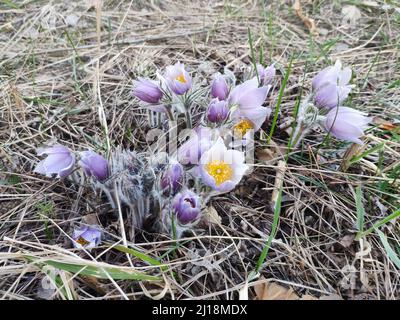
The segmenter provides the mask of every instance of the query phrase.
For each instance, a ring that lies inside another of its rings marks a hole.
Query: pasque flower
[[[169,167],[164,173],[162,177],[160,182],[161,188],[165,193],[170,194],[174,194],[178,192],[181,188],[183,183],[184,173],[184,171],[182,165],[178,163],[172,163]]]
[[[78,163],[83,169],[88,176],[92,176],[99,181],[103,181],[107,179],[109,175],[109,168],[108,161],[102,156],[96,153],[91,150],[80,152],[80,159]]]
[[[228,150],[223,142],[222,138],[219,138],[212,147],[201,156],[199,169],[202,180],[205,184],[220,192],[227,192],[232,190],[240,181],[248,168],[248,166],[244,163],[245,159],[244,154],[236,150]]]
[[[213,142],[213,136],[215,133],[213,129],[206,127],[200,126],[195,128],[191,137],[185,142],[181,146],[178,150],[178,159],[180,163],[185,164],[197,164],[202,154],[212,146]]]
[[[185,69],[183,63],[178,62],[174,65],[166,67],[165,78],[167,84],[171,91],[178,95],[181,95],[185,93],[191,88],[192,80],[189,74]]]
[[[352,87],[349,83],[352,73],[350,68],[346,68],[342,69],[341,61],[337,60],[334,66],[330,66],[324,69],[317,74],[314,78],[312,84],[314,92],[315,92],[314,101],[317,106],[321,108],[325,108],[330,109],[339,106],[347,97],[351,91]]]
[[[100,244],[101,240],[102,232],[95,226],[88,226],[84,225],[74,229],[72,237],[74,246],[78,248],[82,248],[83,247],[87,249],[91,249],[95,247]]]
[[[233,89],[229,98],[229,103],[234,106],[234,111],[231,118],[235,119],[234,132],[239,135],[244,136],[248,130],[253,129],[255,131],[259,130],[271,111],[271,109],[262,106],[270,89],[271,85],[258,87],[258,83],[257,76],[237,86]]]
[[[161,98],[163,97],[163,93],[160,88],[157,82],[150,80],[142,78],[138,78],[140,79],[134,82],[134,86],[132,92],[133,95],[142,101],[152,104],[156,104],[160,102]]]
[[[270,85],[273,81],[276,73],[276,70],[274,64],[271,65],[265,68],[260,64],[257,64],[257,71],[259,79],[261,85],[264,86]]]
[[[213,98],[217,98],[220,100],[225,100],[228,96],[229,92],[229,88],[225,79],[224,76],[219,73],[217,73],[214,77],[211,87],[211,95]]]
[[[199,196],[190,190],[184,190],[175,196],[172,202],[172,206],[178,220],[182,224],[187,224],[196,220],[201,212],[201,204]]]
[[[207,112],[207,117],[210,122],[215,123],[220,123],[226,120],[228,116],[229,112],[229,109],[228,104],[226,101],[222,100],[221,101],[217,98],[216,98],[211,101],[211,102],[208,107]]]
[[[36,153],[40,156],[47,155],[46,159],[40,161],[34,170],[34,172],[45,175],[48,177],[55,175],[60,178],[63,178],[69,175],[72,171],[74,167],[75,163],[75,157],[73,153],[67,148],[61,145],[53,145],[55,146],[44,148],[38,148]]]
[[[359,137],[362,137],[367,126],[371,122],[372,118],[366,117],[364,113],[351,108],[345,107],[338,107],[330,110],[327,115],[323,124],[324,129],[338,139],[353,142],[359,144],[363,144]]]

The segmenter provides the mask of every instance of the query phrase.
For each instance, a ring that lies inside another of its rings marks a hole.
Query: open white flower
[[[240,182],[248,167],[245,163],[245,157],[242,152],[235,150],[228,150],[221,137],[216,142],[208,151],[204,152],[200,159],[200,173],[203,182],[207,185],[220,192],[228,192],[235,188],[236,185]]]

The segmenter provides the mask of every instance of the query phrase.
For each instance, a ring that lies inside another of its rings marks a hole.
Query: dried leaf
[[[300,297],[296,294],[292,288],[286,288],[275,282],[270,282],[266,280],[263,276],[261,279],[266,281],[259,283],[254,286],[255,291],[257,300],[343,300],[339,295],[333,294],[325,296],[321,296],[320,298],[307,294]]]
[[[302,20],[303,24],[307,27],[311,34],[316,35],[320,34],[315,24],[314,20],[306,16],[302,13],[302,10],[300,0],[295,0],[295,2],[293,6],[293,8],[295,11],[297,16]]]
[[[204,212],[206,219],[209,223],[220,225],[221,223],[221,218],[216,210],[213,206],[210,206],[204,210]]]
[[[298,296],[294,293],[293,289],[288,289],[276,283],[272,282],[264,282],[254,287],[257,297],[258,300],[299,300],[299,296]]]
[[[394,122],[387,121],[379,117],[374,117],[372,123],[379,126],[379,128],[390,131],[399,132],[400,132],[400,126],[396,123],[392,123]]]
[[[83,222],[89,225],[98,225],[100,224],[98,218],[97,214],[91,213],[93,214],[88,214],[86,215],[82,218]]]
[[[286,163],[285,161],[281,160],[279,160],[277,166],[277,170],[274,185],[274,189],[272,193],[271,200],[275,207],[275,205],[278,199],[279,194],[279,190],[281,189],[284,179],[284,176],[287,168]]]
[[[259,161],[266,162],[269,164],[271,164],[275,162],[281,157],[285,154],[285,146],[277,144],[272,139],[269,144],[272,145],[268,148],[262,149],[257,149],[256,152],[257,158]]]

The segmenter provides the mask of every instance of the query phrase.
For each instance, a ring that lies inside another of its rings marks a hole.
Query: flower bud
[[[176,194],[181,188],[183,183],[183,179],[184,173],[182,165],[178,163],[173,163],[167,170],[163,175],[160,184],[163,191],[168,194]]]
[[[229,89],[225,79],[219,72],[215,76],[211,86],[211,95],[213,98],[217,98],[220,100],[224,100],[228,97]]]
[[[262,65],[258,64],[257,67],[257,71],[260,83],[261,86],[265,86],[269,85],[273,82],[276,72],[276,70],[274,64],[271,65],[266,68],[265,69]]]
[[[215,123],[220,123],[226,120],[228,116],[229,110],[227,102],[223,100],[221,101],[220,102],[217,98],[212,100],[208,107],[207,112],[207,117],[210,122]]]
[[[88,176],[92,176],[99,181],[103,181],[107,179],[109,175],[108,162],[105,158],[98,154],[90,150],[86,151],[80,152],[80,161],[78,162]]]
[[[196,220],[199,215],[201,211],[200,204],[200,198],[193,192],[189,190],[186,190],[178,194],[173,198],[172,206],[175,212],[176,216],[178,220],[181,224],[187,224]]]
[[[156,82],[147,79],[139,78],[139,80],[134,82],[134,87],[132,91],[132,94],[139,99],[145,102],[154,104],[159,102],[161,99],[163,95],[163,93]]]

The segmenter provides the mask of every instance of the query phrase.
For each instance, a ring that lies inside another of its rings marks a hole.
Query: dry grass
[[[35,299],[40,297],[73,299],[141,299],[146,297],[176,299],[235,299],[254,267],[271,228],[273,213],[270,200],[273,192],[279,153],[267,161],[259,161],[254,171],[236,191],[211,200],[209,212],[217,213],[221,220],[202,224],[179,241],[178,246],[168,236],[144,231],[130,246],[153,257],[163,257],[164,271],[114,249],[122,240],[117,213],[81,182],[55,181],[31,173],[37,161],[35,148],[56,139],[74,150],[89,147],[102,151],[117,145],[142,150],[146,147],[145,134],[149,127],[145,111],[139,108],[129,95],[132,80],[139,76],[146,76],[178,60],[208,76],[227,65],[239,75],[250,62],[246,28],[251,28],[256,49],[264,48],[265,60],[277,62],[281,80],[291,54],[296,55],[282,105],[280,120],[291,114],[302,85],[306,91],[315,72],[337,58],[353,68],[356,86],[349,105],[391,122],[400,115],[399,52],[400,14],[382,9],[382,1],[377,1],[378,6],[363,5],[361,1],[317,1],[303,6],[303,12],[314,18],[321,35],[312,37],[291,8],[291,1],[270,1],[264,6],[262,1],[106,1],[98,10],[86,4],[92,1],[0,1],[0,95],[0,296],[4,299]],[[308,135],[302,148],[291,153],[284,180],[282,212],[278,232],[261,272],[264,277],[293,288],[298,294],[324,295],[337,294],[346,299],[399,299],[400,274],[375,232],[358,241],[353,240],[356,230],[355,186],[362,184],[367,227],[398,208],[400,198],[394,169],[399,165],[400,141],[396,133],[376,127],[365,138],[369,147],[385,141],[383,152],[371,154],[350,168],[348,174],[338,171],[344,144],[332,141],[322,147],[323,133]],[[65,271],[59,271],[59,291],[43,290],[44,269],[36,262],[50,260],[85,263],[107,271],[104,280]],[[91,252],[73,250],[69,236],[74,224],[94,218],[99,221],[106,233],[106,240],[101,247]],[[147,282],[114,279],[107,270],[110,265],[126,271],[139,270],[161,277],[161,281]],[[363,15],[351,29],[342,24],[341,6],[355,3]],[[381,228],[398,255],[400,246],[399,221],[393,221]],[[289,137],[278,128],[274,141],[285,145]],[[261,140],[258,146],[259,150],[271,148]],[[250,285],[249,298],[255,297],[253,281]],[[272,107],[279,93],[276,88],[271,99]],[[76,25],[68,26],[74,17],[80,17]]]

